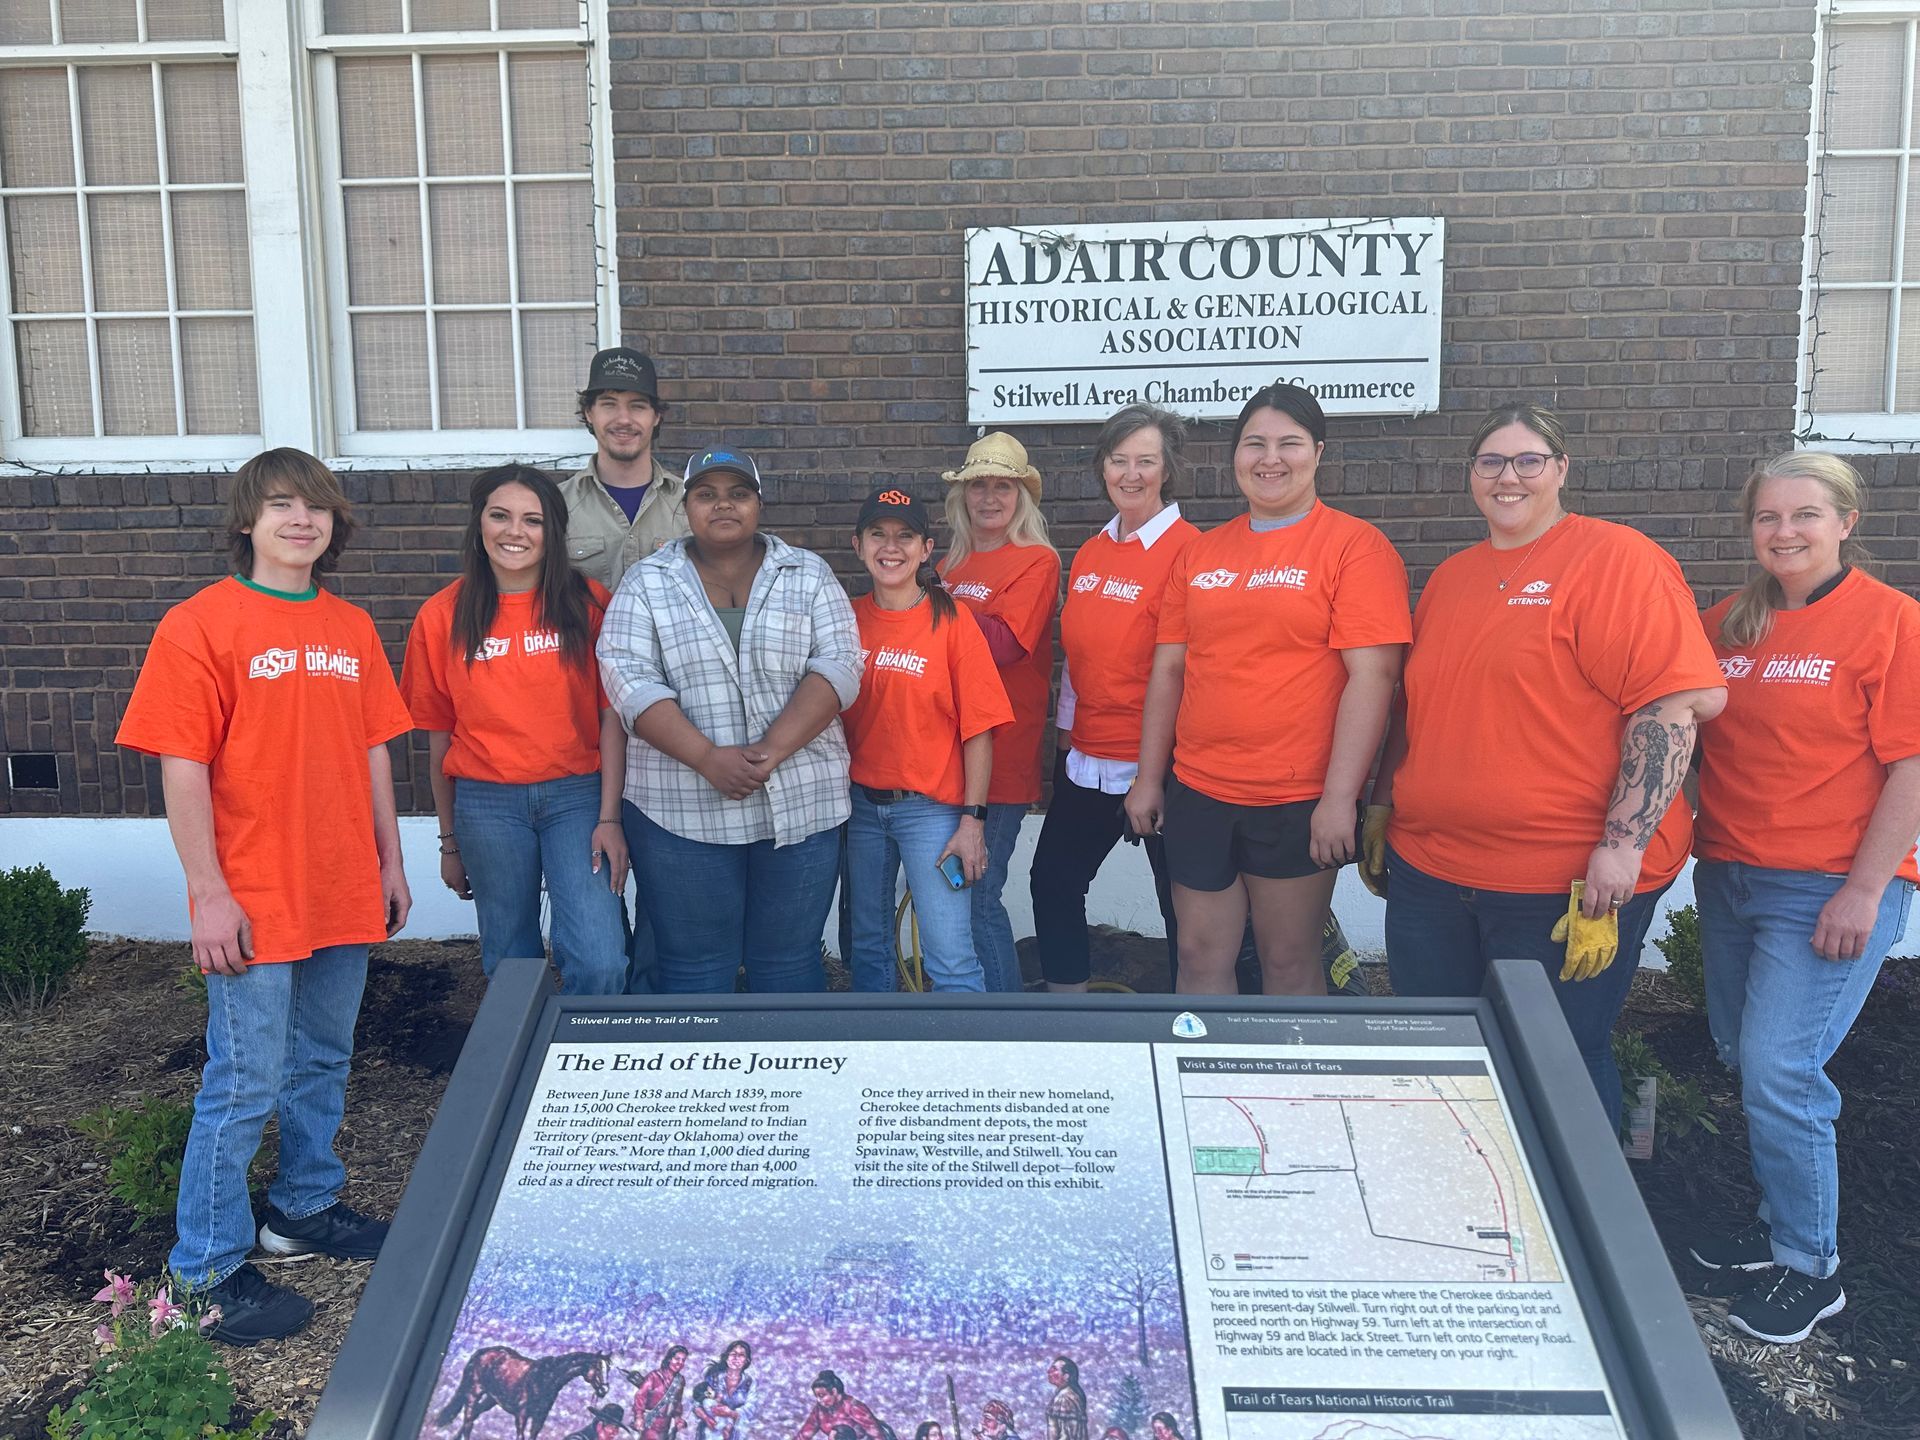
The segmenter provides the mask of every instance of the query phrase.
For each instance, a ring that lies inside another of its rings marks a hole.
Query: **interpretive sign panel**
[[[986,425],[1103,420],[1121,406],[1142,401],[1199,417],[1234,416],[1252,392],[1278,379],[1311,389],[1329,414],[1418,414],[1438,408],[1444,223],[1436,217],[1383,219],[1251,220],[967,230],[968,422]]]
[[[1401,1002],[1330,1002],[1286,1010],[1226,1001],[1191,1013],[1160,1003],[768,1005],[731,998],[673,1006],[551,1000],[525,1039],[513,1094],[489,1124],[492,1152],[465,1208],[417,1192],[461,1185],[445,1173],[416,1176],[312,1434],[540,1439],[623,1423],[648,1440],[926,1440],[1099,1439],[1117,1429],[1131,1440],[1362,1440],[1660,1435],[1603,1305],[1583,1282],[1593,1258],[1563,1225],[1487,1005],[1414,1014]],[[412,1318],[365,1316],[388,1295],[419,1295]]]

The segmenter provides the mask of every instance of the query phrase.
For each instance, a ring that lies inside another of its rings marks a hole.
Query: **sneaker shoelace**
[[[1762,1303],[1772,1304],[1789,1309],[1808,1296],[1819,1282],[1813,1277],[1788,1267],[1781,1267],[1780,1273],[1760,1296]]]

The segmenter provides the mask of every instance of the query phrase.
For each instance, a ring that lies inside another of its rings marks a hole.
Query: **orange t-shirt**
[[[876,788],[914,791],[951,806],[964,803],[963,741],[1007,723],[1014,717],[985,639],[965,606],[934,630],[930,603],[923,602],[903,611],[882,610],[869,594],[853,601],[863,654],[859,699],[841,715],[850,754],[850,780]]]
[[[1700,801],[1695,850],[1700,857],[1768,868],[1838,874],[1847,873],[1884,787],[1888,764],[1920,754],[1920,603],[1855,569],[1822,599],[1800,609],[1776,612],[1770,633],[1755,645],[1736,648],[1717,639],[1730,599],[1710,608],[1702,618],[1729,688],[1723,714],[1700,729]],[[1920,884],[1911,849],[1897,874]]]
[[[1413,645],[1403,677],[1408,752],[1394,779],[1389,841],[1413,866],[1450,884],[1513,893],[1560,893],[1587,870],[1591,851],[1601,840],[1620,765],[1623,718],[1662,695],[1723,684],[1686,582],[1676,561],[1656,543],[1621,525],[1570,514],[1545,535],[1515,573],[1515,555],[1481,543],[1448,558],[1433,573],[1416,608]],[[1670,881],[1685,861],[1691,831],[1689,807],[1676,795],[1646,851],[1638,889],[1651,889]]]
[[[1185,519],[1175,519],[1149,549],[1134,538],[1119,542],[1103,530],[1080,547],[1073,560],[1067,594],[1061,613],[1061,636],[1075,701],[1071,744],[1085,756],[1125,762],[1138,760],[1142,716],[1168,574],[1200,531]]]
[[[400,686],[418,728],[451,733],[443,768],[446,775],[500,784],[527,784],[599,772],[600,712],[607,704],[590,644],[598,638],[608,598],[605,588],[588,579],[590,648],[580,664],[568,663],[555,631],[535,623],[535,592],[502,595],[481,652],[470,664],[452,651],[452,623],[460,580],[432,595],[417,615],[408,642]]]
[[[1004,623],[1027,654],[999,671],[1014,719],[995,736],[994,761],[988,803],[1028,805],[1038,801],[1041,791],[1040,749],[1048,710],[1053,661],[1052,623],[1059,596],[1060,558],[1050,546],[1007,544],[987,553],[971,553],[944,577],[953,596],[977,614],[996,617]]]
[[[1317,502],[1302,519],[1283,529],[1256,533],[1245,514],[1190,541],[1169,574],[1156,640],[1187,645],[1184,688],[1176,723],[1174,773],[1184,784],[1210,797],[1235,804],[1271,805],[1317,798],[1323,789],[1337,709],[1348,678],[1340,650],[1405,643],[1410,637],[1407,571],[1390,541],[1374,526]]]
[[[298,960],[328,946],[377,942],[385,938],[385,915],[374,835],[368,751],[413,728],[371,618],[366,612],[325,591],[309,601],[281,598],[229,577],[171,608],[160,622],[123,717],[115,743],[150,754],[188,759],[209,766],[216,853],[223,876],[252,927],[255,964]]]

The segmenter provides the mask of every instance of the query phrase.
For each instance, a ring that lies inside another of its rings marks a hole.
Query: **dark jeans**
[[[1542,963],[1606,1114],[1617,1125],[1621,1102],[1621,1079],[1611,1051],[1611,1031],[1627,996],[1651,920],[1668,885],[1640,893],[1618,912],[1619,951],[1613,964],[1592,979],[1576,982],[1559,980],[1566,946],[1549,938],[1556,920],[1568,910],[1568,894],[1526,894],[1468,889],[1422,873],[1389,847],[1387,857],[1390,878],[1385,927],[1389,969],[1395,993],[1403,996],[1473,996],[1481,993],[1488,961],[1496,958],[1531,959]]]
[[[1064,746],[1055,765],[1052,794],[1031,865],[1030,880],[1037,943],[1044,977],[1055,984],[1081,983],[1090,979],[1090,957],[1085,898],[1098,869],[1127,829],[1120,796],[1080,787],[1067,778]],[[1171,967],[1177,939],[1163,839],[1155,835],[1143,841],[1152,868],[1158,905],[1165,925]]]

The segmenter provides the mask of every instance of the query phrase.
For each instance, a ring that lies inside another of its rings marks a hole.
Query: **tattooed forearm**
[[[1698,731],[1692,708],[1656,700],[1635,713],[1628,722],[1623,740],[1619,774],[1609,803],[1605,845],[1645,850],[1678,791],[1687,770]]]

